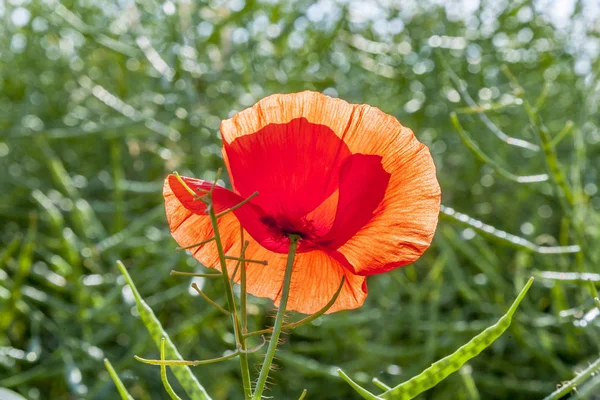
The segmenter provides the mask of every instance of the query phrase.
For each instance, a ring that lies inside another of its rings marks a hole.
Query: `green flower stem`
[[[104,360],[104,364],[109,373],[109,374],[113,381],[120,395],[122,400],[135,400],[128,392],[123,383],[120,379],[109,360],[106,357]]]
[[[577,387],[579,386],[590,377],[597,373],[600,369],[600,358],[591,364],[584,370],[571,380],[565,383],[555,391],[543,399],[546,400],[556,400],[561,398],[571,392]]]
[[[188,246],[183,247],[179,247],[175,250],[178,251],[182,251],[194,248],[194,247],[198,247],[205,244],[210,242],[214,240],[214,236],[210,238],[205,240]]]
[[[246,340],[247,326],[247,299],[246,276],[246,265],[244,261],[240,261],[240,279],[241,291],[240,295],[241,299],[241,319],[242,335]],[[240,234],[242,246],[240,257],[242,260],[245,256],[245,251],[249,243],[244,240],[244,231],[243,227],[240,227]]]
[[[176,275],[183,276],[199,277],[206,278],[219,278],[221,277],[221,273],[194,273],[171,270],[170,275],[172,276]]]
[[[263,392],[277,347],[285,313],[290,289],[291,278],[299,237],[296,235],[290,235],[290,244],[284,278],[281,298],[267,352],[260,373],[256,388],[252,400],[261,400]]]
[[[140,362],[151,365],[166,366],[174,367],[187,366],[193,366],[206,365],[216,363],[234,358],[242,353],[238,350],[224,356],[210,359],[200,360],[162,360],[148,359],[144,358],[134,355],[134,359]]]
[[[193,283],[191,286],[198,294],[217,309],[223,313],[228,316],[230,315],[230,312],[225,309],[218,304],[214,301],[200,289],[196,283]]]
[[[220,235],[218,228],[218,223],[216,214],[215,214],[212,202],[212,191],[205,196],[205,200],[208,206],[207,208],[213,229],[215,242],[218,250],[222,278],[226,293],[229,309],[231,313],[234,329],[235,336],[238,344],[242,351],[239,354],[240,364],[245,398],[250,399],[252,395],[252,388],[247,354],[245,353],[246,347],[245,337],[241,331],[239,323],[239,319],[236,310],[235,301],[231,284],[228,275],[226,257],[224,252]]]
[[[222,216],[239,208],[244,205],[259,194],[258,192],[254,192],[249,196],[241,202],[234,206],[216,215],[218,217],[217,218]]]
[[[243,262],[260,264],[262,265],[266,265],[269,263],[265,260],[258,260],[244,259],[239,257],[231,256],[225,256],[225,259],[228,260],[235,260]]]
[[[164,387],[167,392],[172,400],[182,400],[175,392],[170,384],[168,380],[167,371],[167,365],[162,364],[160,367],[161,373],[161,379]],[[160,351],[160,355],[161,361],[165,361],[165,338],[162,338],[161,341]]]

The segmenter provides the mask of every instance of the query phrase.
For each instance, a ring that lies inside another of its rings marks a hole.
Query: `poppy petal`
[[[311,123],[328,126],[347,146],[352,154],[380,155],[383,169],[391,175],[383,200],[377,207],[371,220],[337,251],[346,258],[345,266],[352,266],[352,270],[361,275],[380,273],[415,261],[429,246],[437,225],[440,203],[440,190],[435,173],[435,166],[427,148],[417,140],[411,130],[401,125],[396,118],[368,105],[352,105],[340,99],[334,99],[319,93],[309,91],[295,94],[272,95],[262,100],[252,107],[221,123],[221,133],[225,143],[229,143],[236,139],[256,132],[270,124],[284,124],[300,116]],[[313,174],[319,173],[311,169]]]
[[[269,220],[262,209],[254,203],[255,198],[232,212],[252,237],[270,250],[282,253],[288,253],[289,239],[282,236],[281,232],[272,229],[270,225],[264,222]],[[185,213],[179,209],[178,203],[192,214],[204,215],[206,219],[201,226],[208,225],[203,232],[204,238],[190,244],[198,243],[213,236],[213,231],[207,216],[206,204],[193,196],[174,175],[169,175],[165,181],[163,192],[165,202],[169,204],[171,208],[167,206],[167,215],[172,231],[178,227],[178,223],[185,221],[179,217],[173,219],[181,222],[171,224],[170,214]],[[244,201],[243,197],[223,187],[215,186],[212,196],[215,213],[220,213]],[[187,186],[200,195],[212,187],[212,183],[194,178],[182,177]],[[202,230],[199,226],[196,230]],[[198,217],[192,220],[197,221]]]
[[[236,139],[247,135],[251,135],[271,124],[286,124],[295,119],[302,118],[313,124],[326,126],[334,132],[341,138],[344,132],[349,126],[349,121],[351,121],[355,106],[339,99],[334,99],[320,93],[308,91],[298,93],[288,94],[275,94],[262,99],[252,107],[238,113],[230,119],[222,121],[220,129],[224,144],[230,144]],[[286,139],[291,142],[290,138]]]
[[[297,118],[282,124],[269,124],[257,131],[238,137],[230,142],[224,140],[224,155],[234,190],[245,197],[257,190],[260,194],[254,202],[270,216],[279,221],[286,220],[291,227],[301,225],[301,220],[332,194],[338,186],[339,169],[350,152],[343,141],[327,126],[310,123],[304,118]]]
[[[295,311],[306,314],[312,314],[323,308],[334,296],[344,276],[346,277],[344,285],[336,301],[327,313],[360,307],[363,303],[367,295],[366,278],[352,273],[340,263],[323,251],[318,250],[309,252],[296,254],[293,270],[287,307],[288,310]],[[250,263],[246,264],[246,281],[247,291],[255,296],[266,298],[274,300],[276,306],[279,304],[284,277],[287,255],[274,253],[265,249],[254,240],[250,240],[245,255],[246,259],[266,260],[268,265]],[[228,255],[239,256],[240,252],[240,244],[235,244],[229,251]],[[227,266],[229,271],[234,271],[234,262]],[[238,284],[240,278],[238,273],[234,279]]]
[[[179,182],[172,182],[169,176],[165,181],[163,188],[163,193],[167,218],[171,233],[178,244],[183,248],[191,246],[209,239],[215,235],[208,214],[190,209],[183,205],[175,193],[179,191]],[[224,250],[228,251],[239,238],[239,221],[234,213],[229,213],[219,218],[218,223]],[[215,267],[218,263],[218,253],[214,241],[190,249],[191,254],[207,267]],[[194,207],[199,203],[203,205],[205,211],[206,207],[202,202],[193,203]]]
[[[381,157],[374,155],[354,154],[346,159],[340,173],[339,199],[334,223],[327,235],[319,242],[329,249],[334,250],[341,246],[359,231],[373,216],[374,211],[383,199],[391,175],[383,169],[381,163]]]
[[[365,277],[354,274],[333,258],[323,251],[314,251],[310,252],[297,254],[292,275],[287,309],[293,310],[306,314],[312,314],[320,310],[331,300],[339,286],[343,277],[347,278],[336,301],[326,313],[332,313],[342,310],[358,308],[363,304],[368,292]],[[274,303],[279,306],[280,292]]]
[[[336,250],[344,256],[354,272],[360,275],[369,275],[381,273],[414,262],[430,245],[437,225],[440,202],[440,193],[433,162],[426,145],[419,145],[410,157],[398,158],[395,169],[390,164],[391,177],[383,199],[375,211],[373,218],[345,243]]]

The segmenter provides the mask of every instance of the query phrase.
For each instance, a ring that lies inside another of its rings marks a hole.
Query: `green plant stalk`
[[[241,314],[241,319],[242,335],[246,340],[247,326],[247,299],[246,276],[246,265],[244,261],[240,261],[240,282],[241,288],[240,297],[241,306],[240,304]],[[241,236],[242,250],[240,256],[242,260],[245,256],[245,252],[247,243],[244,240],[244,231],[243,227],[240,227]]]
[[[207,207],[214,233],[215,242],[219,256],[219,260],[221,268],[221,274],[226,293],[227,300],[233,323],[235,336],[238,344],[242,350],[239,355],[244,395],[246,399],[252,398],[252,388],[247,354],[245,353],[246,347],[246,341],[240,326],[239,319],[236,310],[235,301],[227,270],[227,265],[219,230],[217,218],[212,203],[212,193],[207,193],[205,197],[208,207]]]
[[[338,368],[337,371],[338,375],[345,381],[362,397],[367,400],[381,400],[382,398],[375,395],[364,388],[357,383],[353,380],[342,370]]]
[[[30,273],[33,262],[33,258],[36,242],[38,228],[38,218],[37,213],[31,213],[28,229],[21,246],[21,250],[18,255],[17,264],[18,268],[15,274],[12,285],[10,297],[7,301],[0,304],[0,331],[5,331],[13,320],[16,310],[16,305],[21,299],[23,295],[22,288]],[[16,247],[20,241],[13,242],[12,245]],[[5,258],[9,257],[11,250]]]
[[[539,137],[542,144],[542,149],[544,153],[544,159],[557,195],[560,205],[568,218],[576,217],[576,221],[573,226],[574,234],[574,238],[578,246],[583,247],[585,235],[583,231],[584,227],[580,211],[582,207],[580,174],[583,167],[582,163],[585,156],[585,149],[579,131],[575,129],[574,139],[576,154],[576,171],[574,183],[575,190],[570,186],[566,179],[563,166],[559,162],[554,143],[546,127],[544,126],[537,113],[537,109],[531,106],[526,97],[522,95],[524,91],[517,79],[505,64],[502,68],[503,72],[519,92],[520,96],[523,100],[524,108],[534,130]],[[584,271],[584,254],[578,254],[575,255],[577,267],[580,273]],[[568,123],[558,137],[566,130],[571,130]]]
[[[558,389],[543,399],[546,400],[554,400],[559,399],[569,393],[578,386],[579,386],[586,380],[591,376],[600,371],[600,358],[595,361],[587,368],[570,381],[569,381],[564,384]]]
[[[284,278],[281,298],[268,348],[260,373],[256,388],[252,400],[261,400],[263,392],[277,347],[285,313],[290,289],[291,278],[299,237],[296,235],[290,235],[290,244]]]
[[[571,218],[578,217],[577,212],[580,207],[581,201],[576,191],[575,193],[566,178],[562,164],[560,163],[549,132],[531,106],[523,96],[525,110],[535,131],[538,135],[542,143],[542,148],[546,165],[550,173],[552,183],[554,184],[559,201],[567,217]],[[574,238],[577,244],[583,247],[584,237],[583,228],[579,219],[573,224]],[[584,254],[580,252],[575,255],[577,268],[580,272],[584,271]]]
[[[464,365],[459,372],[463,382],[469,400],[480,400],[481,398],[478,390],[474,380],[472,376],[472,368],[468,365]]]
[[[224,361],[237,357],[240,353],[238,349],[236,351],[225,356],[202,360],[162,360],[148,359],[137,356],[134,356],[134,359],[140,362],[150,365],[166,366],[173,367],[188,366],[192,366],[205,365],[212,364]]]
[[[181,398],[177,395],[168,381],[167,370],[167,365],[160,365],[161,375],[161,379],[164,387],[167,392],[172,400],[181,400]],[[165,358],[165,338],[161,338],[160,356],[162,362]]]
[[[23,239],[21,235],[19,234],[20,235],[15,235],[8,245],[4,248],[0,254],[0,268],[4,269],[5,267],[4,265],[6,261],[10,259],[13,253],[18,249],[22,239]]]
[[[283,325],[282,329],[289,330],[297,329],[296,328],[307,324],[313,321],[326,313],[333,305],[337,299],[342,289],[345,282],[345,275],[341,281],[336,292],[330,301],[321,309],[315,313],[298,321],[290,323]],[[245,337],[255,336],[260,335],[267,334],[272,332],[272,328],[267,328],[261,330],[250,332],[245,332]]]
[[[111,378],[116,386],[122,400],[134,400],[134,398],[130,395],[116,372],[107,358],[105,358],[104,361],[105,368],[107,369]]]

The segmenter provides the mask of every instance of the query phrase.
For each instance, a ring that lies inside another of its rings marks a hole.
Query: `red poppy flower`
[[[288,309],[309,314],[320,310],[333,297],[344,275],[346,280],[337,300],[328,312],[360,307],[367,296],[366,276],[382,273],[416,261],[430,244],[437,224],[440,202],[440,191],[433,162],[427,147],[418,141],[411,130],[401,125],[395,118],[369,105],[355,105],[317,93],[308,92],[270,96],[222,123],[223,155],[234,190],[217,187],[212,196],[216,213],[237,204],[255,192],[260,193],[243,206],[219,218],[219,227],[225,252],[232,257],[240,255],[240,223],[250,241],[245,258],[269,261],[267,265],[247,264],[247,291],[255,296],[271,298],[278,305],[282,287],[290,234],[297,234],[300,238],[293,270]],[[170,174],[165,181],[164,192],[167,216],[173,237],[183,248],[214,236],[204,203],[195,200],[174,176]],[[219,268],[218,255],[214,241],[190,250],[194,257],[207,267]],[[193,189],[210,189],[211,182],[188,178],[182,178]],[[236,263],[232,259],[230,272]]]

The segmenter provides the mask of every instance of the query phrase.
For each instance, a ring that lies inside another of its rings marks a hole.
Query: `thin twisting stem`
[[[226,210],[221,212],[216,215],[217,217],[218,218],[222,216],[239,208],[244,205],[253,198],[257,196],[259,194],[258,192],[254,192],[249,196],[245,199],[236,205]]]
[[[164,387],[167,392],[172,400],[182,400],[175,392],[168,381],[167,372],[167,366],[163,364],[160,366],[161,372],[161,379]],[[164,336],[161,340],[160,353],[160,357],[161,361],[165,361],[165,339]]]
[[[217,309],[226,315],[230,315],[230,312],[225,309],[214,301],[199,288],[195,282],[191,286],[198,294]]]
[[[240,329],[238,315],[237,316],[235,301],[231,284],[228,274],[226,257],[223,248],[220,233],[218,227],[218,223],[212,202],[212,191],[206,195],[208,203],[208,211],[213,229],[217,251],[218,251],[223,283],[228,301],[229,310],[231,313],[237,345],[244,350],[246,350],[245,339]],[[243,385],[245,398],[250,399],[252,392],[250,375],[247,355],[243,352],[239,354]],[[213,188],[213,190],[218,178],[219,172]]]
[[[244,259],[239,257],[231,256],[225,256],[225,259],[231,260],[235,260],[242,261],[249,263],[254,263],[259,264],[266,265],[269,263],[265,260],[260,260]]]
[[[192,366],[205,365],[219,362],[224,361],[238,356],[242,356],[240,352],[236,350],[228,355],[211,359],[190,361],[186,360],[157,360],[147,359],[134,355],[134,359],[138,361],[143,363],[152,365],[181,366]]]
[[[337,299],[343,287],[346,278],[344,276],[341,281],[336,292],[332,298],[322,309],[315,313],[298,321],[283,325],[282,330],[291,330],[303,325],[307,324],[313,321],[319,317],[325,314],[333,305]],[[255,336],[270,333],[272,330],[272,328],[267,328],[262,330],[250,332],[244,332],[246,337]]]
[[[260,400],[263,392],[277,347],[285,313],[290,289],[291,278],[295,256],[299,238],[297,235],[290,235],[290,244],[283,285],[281,298],[274,325],[268,349],[260,373],[256,388],[252,400]]]
[[[173,269],[170,273],[171,276],[177,275],[180,276],[203,277],[201,278],[220,278],[222,274],[218,273],[198,273],[186,272],[174,270]]]
[[[180,175],[175,171],[174,170],[173,174],[180,183],[195,199],[199,199],[200,197],[200,195],[190,188]],[[202,192],[204,193],[203,189]]]
[[[214,240],[214,237],[212,237],[208,239],[191,245],[183,247],[179,247],[175,250],[180,251],[186,250],[201,246]]]
[[[246,249],[250,242],[246,241],[242,246],[240,253],[241,254],[240,258],[236,264],[236,266],[233,273],[231,274],[230,278],[231,284],[235,283],[235,279],[237,275],[237,273],[240,268],[245,252]],[[243,226],[242,228],[240,225],[240,229],[243,231]],[[243,242],[243,232],[241,236]],[[241,276],[240,274],[240,278],[241,280]]]
[[[244,335],[247,331],[247,299],[246,276],[246,266],[244,261],[240,261],[241,272],[240,273],[240,281],[241,289],[240,293],[241,301],[241,318],[242,336],[246,337]],[[240,234],[242,243],[243,243],[240,257],[242,260],[245,256],[245,251],[249,244],[249,242],[244,240],[244,231],[243,227],[240,227]]]
[[[246,350],[245,338],[241,331],[232,288],[227,269],[227,262],[220,235],[217,218],[214,209],[212,196],[215,189],[222,170],[223,169],[219,169],[211,188],[204,196],[196,198],[202,201],[207,205],[207,212],[209,216],[214,233],[214,240],[217,248],[221,270],[221,274],[227,298],[229,311],[231,313],[237,347]],[[239,355],[245,399],[249,400],[252,396],[252,392],[250,375],[247,356],[246,352],[242,352],[236,351],[235,355]],[[175,175],[188,192],[193,192],[181,177],[175,173]]]
[[[215,178],[212,186],[208,193],[208,194],[212,196],[213,193],[222,172],[222,168],[219,168],[217,171],[216,176]],[[212,197],[211,200],[212,202]]]

